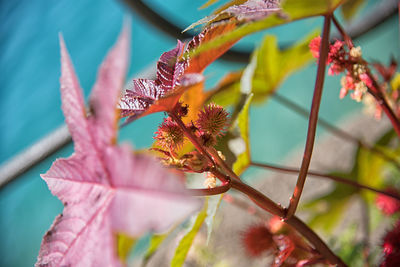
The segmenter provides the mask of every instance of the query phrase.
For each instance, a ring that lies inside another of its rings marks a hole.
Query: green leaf
[[[360,9],[365,2],[365,0],[348,0],[348,1],[344,3],[341,7],[341,12],[343,16],[343,17],[346,21],[350,21],[353,17]]]
[[[207,226],[207,244],[208,244],[210,239],[213,227],[215,220],[215,216],[218,209],[222,201],[223,195],[225,194],[219,194],[221,195],[211,196],[207,197],[208,200],[207,216],[205,220],[205,222]]]
[[[309,17],[322,15],[327,14],[334,11],[340,4],[347,0],[300,0],[302,1],[296,0],[285,0],[282,5],[283,10],[289,15],[292,20],[300,19]]]
[[[200,9],[203,9],[208,7],[214,4],[220,0],[209,0],[201,6]]]
[[[313,215],[309,222],[309,226],[322,229],[327,233],[331,232],[340,220],[345,213],[347,208],[351,202],[352,196],[359,190],[356,188],[350,187],[346,185],[338,183],[334,185],[334,189],[328,194],[319,198],[315,199],[307,203],[302,207],[313,210]],[[350,178],[348,174],[336,174],[336,175]]]
[[[124,234],[120,233],[121,234],[117,234],[117,253],[119,258],[122,262],[126,262],[127,258],[133,247],[136,243],[137,239],[136,238],[132,238]]]
[[[240,133],[242,139],[245,144],[245,151],[238,155],[237,159],[233,165],[233,170],[237,175],[241,175],[248,167],[250,165],[251,159],[250,147],[249,138],[249,108],[254,94],[250,94],[247,98],[242,110],[240,112],[237,119],[237,125],[239,129]]]
[[[301,0],[303,1],[295,0],[285,0],[282,6],[285,16],[279,13],[273,14],[261,20],[244,24],[230,31],[227,31],[215,38],[201,45],[189,53],[190,56],[196,56],[210,49],[217,49],[225,44],[229,42],[236,41],[245,36],[262,30],[305,18],[322,15],[332,12],[342,3],[347,0]],[[232,23],[232,20],[229,20],[225,23]]]
[[[391,84],[392,91],[393,90],[400,90],[400,73],[396,73],[390,84]]]
[[[205,200],[203,209],[200,211],[194,223],[190,229],[186,234],[181,240],[178,245],[178,246],[175,251],[174,257],[171,261],[171,266],[174,267],[178,267],[182,266],[184,262],[188,252],[192,244],[194,239],[201,227],[207,216],[207,212],[208,206],[207,199]]]
[[[151,237],[149,246],[144,256],[143,263],[142,265],[143,267],[154,254],[162,243],[166,238],[172,231],[171,229],[170,231],[164,234],[155,234]]]
[[[309,50],[309,44],[312,39],[319,35],[319,30],[314,31],[305,38],[287,49],[281,51],[278,46],[277,37],[269,35],[265,37],[260,47],[255,52],[256,62],[256,66],[253,77],[252,91],[255,95],[255,101],[259,102],[264,100],[272,93],[277,90],[284,80],[293,72],[303,67],[313,59],[313,58]]]

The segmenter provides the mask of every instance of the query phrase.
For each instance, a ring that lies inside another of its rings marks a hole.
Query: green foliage
[[[255,51],[256,65],[253,77],[252,87],[252,91],[255,95],[255,101],[263,101],[272,93],[277,90],[283,81],[292,73],[303,67],[310,62],[313,58],[309,50],[308,45],[313,38],[319,35],[319,31],[314,31],[303,39],[296,43],[292,46],[282,51],[278,48],[277,37],[269,35],[265,37],[260,47]]]
[[[268,99],[271,94],[276,91],[286,78],[292,73],[302,68],[313,59],[308,46],[311,39],[318,35],[320,31],[315,31],[285,50],[280,50],[278,46],[276,36],[267,35],[258,49],[253,53],[251,62],[244,71],[237,72],[228,74],[219,85],[218,87],[213,90],[211,101],[224,106],[231,105],[237,105],[244,98],[240,96],[244,90],[246,94],[250,92],[254,93],[254,102],[260,103]],[[249,85],[249,89],[242,88]]]
[[[285,0],[282,5],[282,7],[286,14],[288,14],[291,19],[294,20],[300,19],[308,17],[317,16],[327,14],[332,12],[342,3],[347,0],[304,0],[300,1],[296,0]]]
[[[249,136],[249,111],[250,105],[254,94],[250,94],[247,98],[245,104],[239,114],[236,122],[239,129],[241,138],[245,144],[245,151],[238,155],[237,159],[233,165],[233,170],[237,175],[241,175],[247,168],[250,164],[251,158]]]
[[[337,224],[344,214],[351,201],[353,194],[357,193],[358,189],[342,184],[336,183],[332,191],[326,195],[313,200],[304,205],[304,208],[310,209],[314,212],[309,222],[310,227],[315,228],[313,227],[319,228],[323,230],[327,233],[331,232]],[[353,176],[348,174],[340,173],[335,174],[345,178],[346,176],[351,180]]]
[[[124,234],[117,234],[117,251],[119,259],[123,262],[127,262],[126,261],[133,247],[136,243],[137,239],[136,238],[132,238]]]
[[[216,49],[223,46],[225,44],[240,39],[247,35],[273,27],[309,17],[318,16],[333,12],[340,4],[347,0],[304,0],[300,1],[296,0],[287,0],[283,2],[282,7],[284,14],[276,13],[269,16],[264,19],[244,24],[215,38],[210,41],[203,44],[190,52],[190,56],[196,56],[205,52],[211,49]],[[232,24],[232,19],[228,21]]]
[[[143,263],[144,266],[148,261],[154,254],[158,249],[162,243],[168,236],[172,231],[172,230],[164,234],[155,234],[151,237],[149,246],[144,256]]]
[[[173,267],[177,267],[182,266],[193,242],[195,237],[199,231],[207,216],[208,203],[207,200],[204,202],[204,206],[203,209],[199,212],[195,221],[188,232],[184,236],[179,243],[172,260],[171,261],[171,266]]]
[[[348,0],[348,1],[344,3],[341,7],[341,12],[343,16],[343,17],[346,21],[350,21],[360,9],[363,5],[365,2],[365,0]]]
[[[207,211],[207,217],[205,218],[205,222],[207,226],[207,244],[208,244],[212,233],[214,222],[215,224],[215,216],[218,209],[220,205],[224,194],[219,194],[221,195],[212,196],[208,196],[207,199],[208,206]]]

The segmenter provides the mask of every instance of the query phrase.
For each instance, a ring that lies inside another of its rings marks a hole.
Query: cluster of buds
[[[205,172],[209,168],[207,159],[197,151],[193,151],[182,156],[179,156],[179,151],[183,146],[185,139],[184,131],[178,124],[169,117],[163,120],[163,122],[155,133],[155,143],[158,148],[152,148],[167,157],[165,158],[160,158],[165,165],[176,167],[185,171],[200,172]],[[187,130],[197,137],[203,146],[207,147],[211,147],[217,144],[217,138],[223,135],[227,129],[229,124],[228,119],[229,121],[228,113],[220,106],[213,104],[208,104],[203,110],[199,112],[197,120],[186,125]],[[180,119],[188,114],[188,105],[183,105],[182,103],[178,103],[173,111],[174,115]],[[206,187],[210,188],[215,187],[216,183],[215,177],[208,177],[206,180]]]
[[[204,107],[204,110],[200,111],[198,115],[198,119],[195,124],[197,130],[197,134],[204,146],[210,147],[216,145],[217,141],[217,137],[221,136],[225,133],[227,129],[229,124],[229,120],[228,113],[221,106],[211,103]]]
[[[266,253],[272,253],[275,255],[274,266],[289,265],[304,266],[309,264],[324,263],[324,261],[320,255],[314,250],[298,235],[296,231],[286,224],[278,217],[274,216],[268,222],[251,226],[243,232],[242,239],[245,249],[249,256],[254,257],[258,257],[263,255]],[[304,265],[295,265],[300,263]]]
[[[375,88],[372,78],[379,79],[376,77],[371,77],[368,71],[368,64],[362,57],[362,52],[360,47],[352,47],[348,49],[343,41],[337,40],[334,44],[330,45],[326,64],[329,65],[328,75],[337,75],[345,71],[345,75],[341,79],[341,87],[339,97],[342,99],[351,91],[350,97],[357,102],[363,101],[367,112],[373,114],[376,119],[380,119],[382,114],[382,108],[372,95],[368,93],[368,88],[374,90],[379,90],[385,100],[398,115],[400,114],[399,91],[393,85],[393,80],[397,66],[397,64],[393,59],[388,68],[378,63],[373,64],[373,65],[382,78],[382,83],[378,84],[379,88]],[[312,54],[315,58],[319,58],[319,52],[322,38],[318,36],[311,41],[309,45]]]
[[[362,58],[362,52],[360,47],[353,47],[349,50],[345,48],[344,42],[337,40],[334,44],[330,45],[329,50],[328,57],[325,64],[330,65],[328,72],[329,75],[337,75],[343,72],[347,73],[341,80],[340,98],[344,98],[351,90],[351,98],[359,102],[361,101],[363,97],[373,85],[371,79],[367,73],[366,63]],[[309,46],[313,56],[319,59],[319,51],[322,37],[318,36],[311,41]]]

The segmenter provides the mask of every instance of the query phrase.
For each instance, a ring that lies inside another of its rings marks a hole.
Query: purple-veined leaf
[[[203,24],[207,24],[208,27],[214,23],[229,23],[240,24],[244,22],[257,21],[265,18],[273,14],[277,14],[282,15],[281,9],[280,0],[250,0],[246,1],[238,1],[238,3],[228,3],[218,10],[211,15],[201,19],[193,23],[184,30],[185,31],[189,30],[199,25]]]
[[[52,193],[62,201],[65,207],[62,214],[56,218],[52,226],[43,239],[36,266],[120,266],[116,251],[115,233],[123,233],[135,235],[151,230],[162,231],[198,208],[199,204],[197,200],[186,195],[184,186],[179,179],[164,169],[152,158],[134,155],[128,145],[115,146],[118,114],[116,108],[116,103],[123,84],[126,67],[129,35],[125,28],[114,48],[101,66],[96,84],[91,97],[91,115],[87,118],[82,93],[64,43],[61,37],[62,74],[61,85],[62,106],[68,126],[75,144],[75,153],[69,158],[56,160],[48,172],[42,176]]]
[[[233,30],[237,26],[228,23],[223,25],[216,25],[206,29],[190,41],[184,50],[183,45],[179,40],[176,48],[163,54],[160,58],[157,64],[157,80],[134,79],[132,88],[127,89],[118,106],[121,112],[121,117],[129,117],[126,123],[134,120],[142,116],[156,112],[171,111],[174,107],[184,92],[203,81],[203,77],[200,73],[210,64],[229,49],[237,40],[232,41],[214,49],[209,50],[205,53],[191,57],[189,51],[213,39],[226,32]]]

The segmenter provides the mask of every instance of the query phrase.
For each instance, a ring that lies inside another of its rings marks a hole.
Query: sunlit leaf
[[[236,174],[240,176],[248,167],[250,164],[251,159],[249,135],[249,113],[250,105],[254,94],[250,94],[246,100],[245,104],[242,109],[238,116],[237,121],[237,125],[239,129],[241,137],[245,145],[245,151],[239,154],[236,161],[233,165],[233,169]]]
[[[232,72],[227,74],[209,94],[209,98],[211,98],[211,102],[215,103],[222,106],[228,106],[233,105],[239,102],[240,98],[240,89],[241,85],[240,83],[243,71]]]
[[[146,252],[143,259],[144,263],[142,265],[144,266],[154,254],[158,249],[162,243],[168,236],[171,232],[170,230],[169,232],[168,232],[164,234],[153,234],[150,240],[150,244],[149,247]]]
[[[197,216],[195,221],[188,232],[184,236],[179,243],[177,249],[176,247],[175,253],[171,261],[170,265],[173,267],[178,267],[182,266],[185,260],[190,248],[191,247],[195,237],[199,231],[204,222],[206,217],[207,217],[207,210],[208,208],[207,201],[204,202],[204,206],[203,208]]]
[[[124,234],[117,234],[117,253],[119,258],[121,262],[126,262],[127,259],[134,245],[136,244],[137,240],[136,238],[132,238]]]
[[[341,8],[341,11],[344,19],[348,21],[350,21],[361,8],[365,2],[365,0],[349,0],[343,4]]]
[[[206,197],[208,198],[207,202],[208,200],[207,216],[205,220],[205,224],[207,225],[207,244],[208,244],[212,233],[213,227],[215,220],[215,216],[218,209],[220,205],[224,194],[220,194],[220,195]]]
[[[315,227],[323,230],[327,233],[330,233],[342,218],[347,208],[351,203],[351,197],[359,190],[356,188],[350,187],[346,185],[337,183],[332,191],[326,195],[313,200],[305,204],[304,207],[305,208],[313,210],[313,215],[310,219],[309,224],[311,228]],[[350,176],[342,173],[340,176],[345,177]]]
[[[276,90],[277,90],[284,80],[293,72],[298,70],[303,67],[313,59],[308,46],[310,41],[319,34],[319,31],[314,31],[306,37],[285,50],[281,51],[278,46],[277,40],[275,36],[266,36],[261,45],[255,52],[257,62],[253,77],[252,92],[255,94],[254,99],[259,102],[263,100]]]
[[[203,9],[208,7],[214,4],[220,0],[209,0],[201,6],[200,9]]]
[[[263,19],[247,23],[240,25],[235,29],[220,36],[200,46],[190,53],[192,55],[196,55],[204,52],[210,49],[216,49],[224,44],[241,38],[252,33],[276,26],[305,18],[321,15],[332,12],[342,3],[347,0],[306,0],[302,1],[294,0],[287,0],[282,3],[283,15],[279,12],[273,13]],[[234,23],[235,19],[230,19],[228,23]]]

